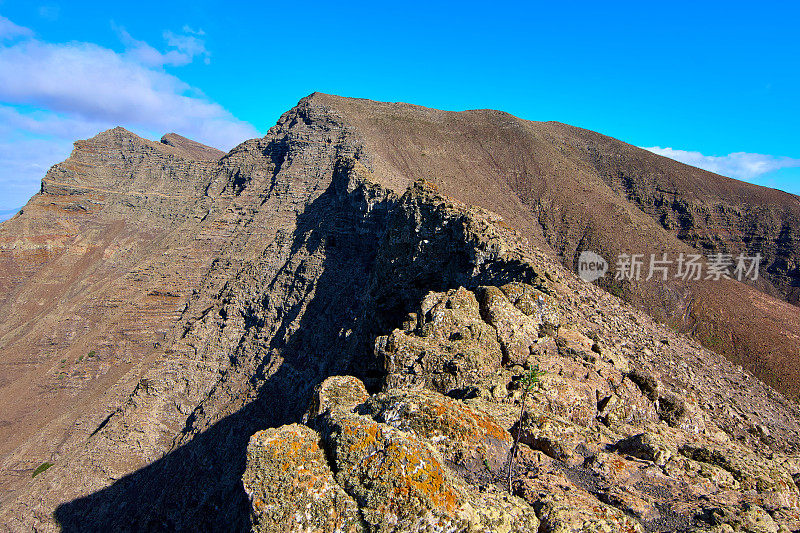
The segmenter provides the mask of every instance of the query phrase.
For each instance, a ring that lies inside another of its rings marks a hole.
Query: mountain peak
[[[246,141],[217,163],[220,152],[170,132],[154,143],[119,127],[79,142],[68,160],[53,167],[23,213],[0,225],[0,458],[0,521],[13,530],[125,530],[149,528],[235,530],[271,531],[329,522],[331,509],[350,522],[330,526],[339,530],[412,530],[421,515],[461,532],[461,518],[517,531],[550,531],[562,524],[597,524],[614,531],[711,531],[757,518],[764,531],[799,531],[800,408],[756,378],[800,397],[800,288],[800,206],[601,135],[552,122],[530,122],[495,110],[452,111],[313,93],[282,116],[263,138]],[[764,258],[758,280],[682,278],[674,265],[650,282],[646,268],[696,255],[706,275],[710,253]],[[603,260],[608,275],[593,283],[574,275],[586,250]],[[638,253],[640,272],[614,278],[614,258]]]
[[[224,156],[225,152],[213,147],[208,146],[193,140],[187,138],[173,132],[165,134],[160,140],[162,144],[176,148],[186,157],[191,159],[208,160],[217,160]]]

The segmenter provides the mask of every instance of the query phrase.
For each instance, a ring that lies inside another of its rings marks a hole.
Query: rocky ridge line
[[[552,319],[528,319],[525,310],[542,300],[559,308],[562,357],[583,358],[594,344],[643,368],[647,376],[621,380],[637,401],[626,400],[624,389],[591,401],[591,388],[581,387],[572,407],[555,403],[557,417],[613,425],[615,410],[640,410],[651,420],[674,420],[697,406],[734,440],[761,453],[797,453],[797,408],[741,370],[622,304],[619,300],[574,278],[489,211],[462,205],[420,182],[401,197],[379,184],[371,158],[338,113],[309,99],[287,114],[265,138],[244,143],[216,163],[196,171],[199,200],[186,210],[188,223],[180,230],[208,246],[209,264],[198,272],[200,279],[179,307],[179,316],[164,335],[151,364],[129,372],[97,405],[105,406],[59,446],[57,465],[28,483],[27,490],[2,508],[3,519],[16,527],[52,528],[52,510],[60,503],[54,517],[67,532],[91,525],[122,530],[148,529],[247,528],[250,503],[241,488],[249,437],[259,430],[300,422],[315,386],[331,375],[355,374],[373,394],[390,381],[401,390],[412,384],[443,388],[456,397],[501,398],[512,382],[516,363],[524,368],[525,342],[554,326]],[[427,318],[447,309],[447,292],[465,289],[453,299],[491,297],[500,307],[475,316],[459,333],[464,337],[426,347],[434,353],[451,353],[452,359],[418,358],[413,349],[426,348],[413,323],[434,331]],[[458,467],[457,493],[474,495],[474,452],[473,461]],[[177,176],[192,164],[169,156],[157,172]],[[139,157],[140,145],[131,143],[131,159],[147,180],[150,155]],[[130,214],[129,197],[117,194],[104,209]],[[488,412],[504,432],[514,427],[503,411]],[[455,358],[475,334],[476,350]],[[162,201],[152,195],[134,206],[147,206]],[[86,193],[66,191],[74,204]],[[305,443],[308,430],[296,429],[297,439]],[[491,327],[505,334],[491,343]],[[689,397],[682,412],[674,398]],[[108,158],[93,164],[113,166],[117,162]],[[56,196],[54,191],[45,191],[42,201]],[[514,323],[525,315],[519,334]],[[426,437],[417,437],[418,444],[427,448]],[[513,404],[513,389],[504,401]],[[615,439],[629,433],[614,430]]]
[[[382,392],[371,395],[355,377],[330,377],[317,388],[303,425],[294,424],[257,433],[250,441],[244,485],[250,499],[254,531],[304,531],[313,526],[325,531],[734,531],[793,531],[800,526],[798,476],[797,408],[783,401],[785,427],[777,438],[757,419],[732,414],[754,398],[736,398],[731,413],[707,411],[709,394],[720,394],[727,379],[753,379],[720,359],[651,323],[640,324],[635,312],[612,297],[594,304],[596,315],[579,300],[603,294],[562,271],[563,278],[529,276],[536,284],[508,280],[507,284],[426,293],[400,328],[376,340],[375,355],[387,373]],[[523,374],[535,363],[547,372],[522,423],[517,419]],[[512,496],[503,490],[512,438],[519,433],[523,447]],[[669,358],[692,351],[703,359],[683,361],[686,380],[661,372],[677,361]],[[317,503],[328,494],[342,511],[331,514]],[[433,204],[454,205],[427,191],[427,200]],[[292,441],[299,455],[279,452]],[[655,354],[647,345],[655,334],[659,339]],[[328,458],[315,463],[307,454]],[[298,477],[285,478],[283,472],[297,472]],[[312,473],[302,465],[316,464]]]

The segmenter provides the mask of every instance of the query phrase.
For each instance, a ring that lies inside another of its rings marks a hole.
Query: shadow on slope
[[[346,192],[339,175],[329,188],[300,215],[292,240],[290,258],[274,279],[274,272],[258,272],[250,284],[262,290],[248,297],[253,316],[263,316],[266,299],[274,282],[292,284],[288,293],[301,294],[298,298],[287,297],[278,313],[278,329],[266,343],[253,341],[269,330],[264,320],[247,321],[245,336],[232,358],[260,357],[255,373],[250,375],[233,370],[222,387],[232,398],[257,388],[255,398],[234,413],[221,419],[160,459],[120,479],[105,489],[59,506],[53,515],[66,532],[108,530],[131,531],[165,531],[188,530],[242,531],[248,528],[248,505],[240,480],[245,467],[246,449],[250,436],[257,431],[296,420],[304,411],[314,385],[335,372],[342,372],[350,365],[342,358],[340,332],[359,313],[359,294],[364,292],[379,241],[377,232],[384,227],[388,201],[380,198],[366,215],[362,191]],[[315,279],[298,276],[294,261],[321,256],[321,274]],[[208,407],[202,403],[190,416],[184,433],[189,433]],[[236,277],[253,275],[240,272]],[[263,375],[276,367],[270,376]]]
[[[256,398],[207,428],[162,458],[122,478],[103,490],[58,506],[54,516],[65,532],[105,530],[134,531],[166,531],[189,530],[239,531],[248,529],[249,504],[241,486],[249,438],[257,431],[299,420],[307,405],[314,386],[328,376],[347,373],[356,375],[376,389],[380,384],[384,369],[372,354],[375,336],[390,332],[427,291],[507,282],[513,279],[531,281],[536,275],[530,266],[520,261],[484,260],[492,256],[480,243],[465,212],[435,204],[442,198],[408,193],[399,201],[384,189],[352,179],[352,167],[337,168],[331,186],[299,216],[288,261],[275,278],[271,272],[250,273],[249,287],[260,289],[248,296],[252,320],[245,321],[249,329],[232,358],[259,357],[253,373],[230,371],[221,395],[227,407],[253,390]],[[213,422],[214,413],[225,412],[225,405],[216,409],[212,398],[209,405],[201,404],[189,418],[184,434],[190,434],[199,417]],[[270,334],[263,318],[266,305],[274,305],[275,333]],[[268,303],[275,285],[289,286],[283,301]]]

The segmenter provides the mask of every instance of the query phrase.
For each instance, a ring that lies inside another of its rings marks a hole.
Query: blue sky
[[[796,37],[800,8],[795,2],[506,2],[409,2],[383,5],[376,2],[228,3],[197,1],[80,2],[0,0],[0,213],[20,207],[36,190],[48,167],[68,156],[72,142],[119,124],[154,140],[170,130],[226,150],[248,138],[264,134],[282,113],[312,91],[391,101],[403,101],[444,109],[495,108],[532,120],[555,120],[588,128],[719,173],[800,194],[800,43]]]

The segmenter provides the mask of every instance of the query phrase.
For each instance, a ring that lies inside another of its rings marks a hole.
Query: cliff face
[[[212,164],[185,158],[171,147],[143,140],[119,128],[77,143],[71,158],[51,169],[42,183],[42,189],[14,219],[0,226],[0,306],[3,318],[0,330],[3,369],[0,390],[4,431],[0,435],[0,449],[4,458],[3,487],[5,491],[41,453],[55,453],[51,443],[106,415],[109,408],[102,398],[127,374],[147,366],[184,308],[185,301],[212,260],[221,236],[218,231],[197,235],[198,223],[213,203],[202,194],[212,184]]]
[[[794,195],[726,178],[637,150],[620,142],[593,132],[562,126],[563,130],[581,142],[573,141],[574,153],[594,168],[611,188],[648,214],[670,233],[702,253],[762,254],[761,281],[754,285],[768,293],[797,305],[800,288],[800,271],[798,267],[800,240],[797,230],[800,224],[800,198]]]
[[[371,393],[414,384],[457,395],[508,385],[541,334],[561,348],[532,352],[555,373],[561,357],[584,357],[575,340],[595,336],[608,354],[648,368],[661,393],[623,393],[623,369],[611,386],[601,380],[579,400],[565,380],[548,412],[588,428],[607,428],[617,440],[637,435],[646,423],[671,422],[681,427],[680,445],[726,436],[765,461],[768,453],[797,454],[800,416],[795,406],[742,370],[573,276],[554,260],[593,246],[602,251],[627,246],[626,236],[691,250],[583,166],[571,162],[566,170],[556,161],[560,148],[530,124],[493,111],[450,114],[408,106],[355,101],[314,94],[283,116],[264,138],[245,142],[226,155],[167,136],[159,144],[117,129],[78,143],[70,159],[50,170],[40,192],[16,218],[0,226],[4,323],[0,328],[3,374],[2,480],[2,519],[11,528],[54,528],[53,519],[65,529],[247,529],[252,506],[241,486],[249,438],[258,431],[301,421],[316,385],[332,375],[356,375]],[[755,306],[781,322],[759,333],[765,348],[791,347],[795,307],[733,282],[731,292],[703,302],[723,325],[741,321],[741,315],[721,316]],[[483,298],[516,282],[522,289],[505,308],[478,307],[470,323],[438,340],[417,337],[447,303],[441,295],[459,289]],[[670,415],[666,393],[685,399],[703,423],[680,426],[681,414]],[[525,517],[537,504],[524,498],[507,505],[492,497],[490,508]],[[530,310],[539,294],[555,312],[524,320],[509,305]],[[302,443],[327,427],[321,418],[313,428],[287,430]],[[612,407],[596,391],[618,395],[621,415],[609,418]],[[738,308],[716,308],[732,294],[747,295]],[[460,506],[474,489],[458,483],[453,493]],[[509,414],[492,413],[503,432],[513,428]],[[498,390],[495,406],[509,406],[520,400]],[[613,230],[608,214],[638,231]],[[439,186],[411,182],[424,172]],[[33,470],[46,461],[55,465],[31,479]],[[552,181],[577,170],[571,185]],[[585,190],[586,201],[576,207],[573,195]],[[796,472],[784,464],[776,478]],[[447,358],[428,360],[432,353],[450,353]],[[783,487],[780,498],[795,497]]]

